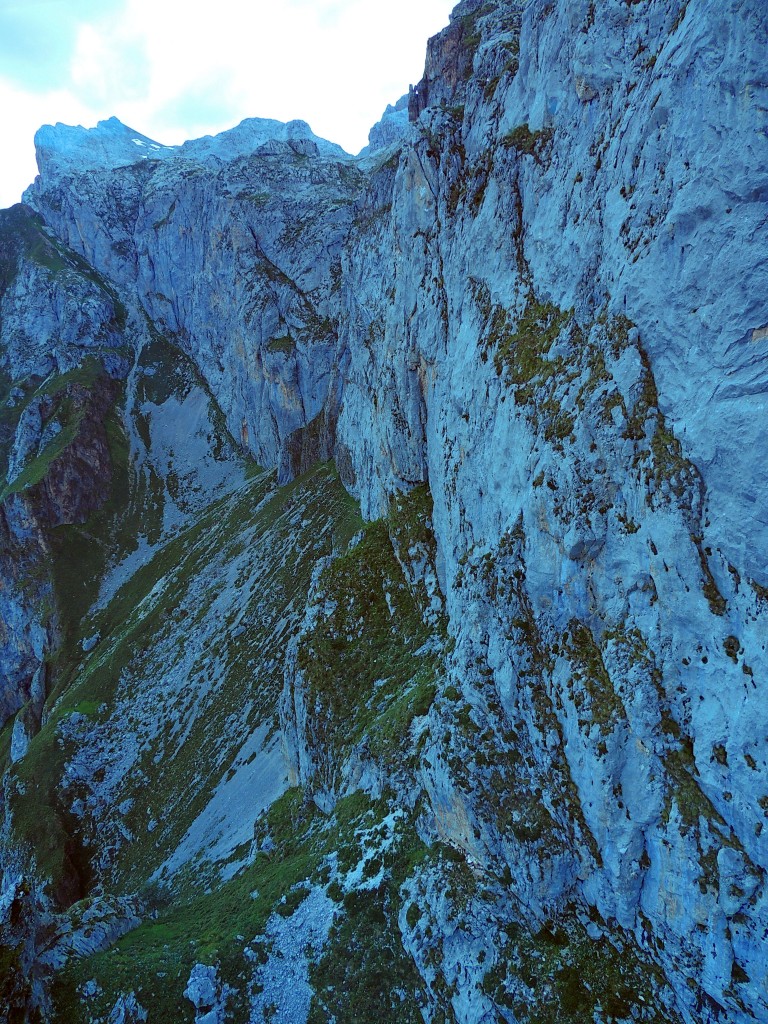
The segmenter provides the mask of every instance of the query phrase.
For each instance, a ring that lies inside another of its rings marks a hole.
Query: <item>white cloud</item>
[[[115,29],[104,30],[90,23],[79,26],[70,67],[71,85],[74,93],[90,106],[104,109],[117,100],[124,102],[144,102],[148,97],[147,84],[150,71],[145,48],[145,41],[139,34],[131,34],[120,25]]]
[[[0,209],[20,201],[22,191],[32,182],[37,172],[34,149],[34,133],[40,125],[56,120],[71,124],[93,124],[97,118],[93,109],[82,103],[68,90],[52,90],[40,93],[30,93],[0,76],[0,109],[2,113],[2,157],[0,161]]]
[[[386,6],[372,0],[215,0],[126,0],[120,12],[93,18],[79,26],[70,64],[70,78],[56,91],[32,98],[16,89],[17,110],[1,100],[6,144],[28,152],[38,124],[55,121],[92,123],[113,114],[143,133],[168,143],[223,130],[250,116],[308,120],[314,131],[355,152],[366,143],[368,130],[389,102],[393,102],[422,74],[426,39],[447,23],[453,0],[390,0]],[[34,170],[24,179],[0,173],[0,205],[12,202],[31,178]],[[15,171],[29,163],[18,160]]]

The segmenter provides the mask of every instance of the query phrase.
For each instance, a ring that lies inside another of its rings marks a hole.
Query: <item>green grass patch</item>
[[[72,443],[76,438],[83,416],[82,410],[75,412],[69,402],[54,417],[60,424],[61,429],[38,454],[29,461],[18,475],[0,491],[0,504],[11,495],[25,491],[40,483],[47,475],[53,463]]]
[[[299,641],[298,663],[309,684],[308,705],[316,710],[309,726],[318,742],[337,752],[348,749],[370,733],[381,752],[394,749],[415,714],[429,706],[438,664],[437,656],[415,654],[433,635],[424,622],[419,605],[409,588],[394,552],[385,520],[367,525],[360,543],[325,569],[322,579],[323,595],[331,612],[319,619],[314,629]]]
[[[296,346],[294,339],[289,335],[272,338],[267,345],[267,351],[270,353],[281,353],[286,355],[290,355],[294,353]]]
[[[161,892],[156,904],[158,914],[121,939],[111,950],[71,964],[57,978],[54,993],[57,1020],[75,1024],[91,1019],[92,1013],[107,1014],[119,994],[133,989],[156,1021],[193,1021],[192,1005],[182,994],[194,963],[218,964],[223,980],[240,990],[228,1007],[236,1024],[248,1020],[245,993],[253,968],[244,955],[244,947],[263,931],[272,912],[288,917],[302,901],[311,882],[318,883],[325,859],[334,852],[347,851],[353,864],[360,858],[359,832],[376,825],[377,817],[386,813],[386,805],[376,806],[359,794],[340,800],[333,814],[325,817],[297,788],[286,792],[266,813],[257,825],[257,839],[270,838],[270,853],[262,853],[235,878],[208,892],[196,892],[193,897],[168,906]],[[77,994],[78,986],[92,977],[105,991],[83,1008]],[[404,863],[413,859],[408,848],[401,857]]]

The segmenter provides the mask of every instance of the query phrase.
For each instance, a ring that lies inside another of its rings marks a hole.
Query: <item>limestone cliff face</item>
[[[91,132],[60,127],[43,129],[37,139],[42,174],[26,197],[63,239],[121,288],[130,292],[157,328],[191,355],[215,393],[233,434],[264,465],[279,465],[284,479],[331,455],[340,391],[337,351],[341,243],[352,227],[352,202],[365,180],[357,165],[338,147],[314,137],[304,121],[285,125],[255,118],[214,139],[201,139],[170,151],[111,120]]]
[[[96,269],[103,335],[84,334],[109,354],[111,288],[128,307],[137,334],[168,337],[190,357],[237,441],[284,481],[329,456],[369,521],[389,517],[347,548],[323,510],[322,535],[333,535],[332,551],[301,541],[301,578],[292,584],[279,711],[288,782],[301,785],[327,815],[360,790],[389,803],[377,842],[407,818],[435,854],[399,882],[398,937],[424,988],[419,1010],[426,1021],[527,1021],[537,1007],[558,1006],[566,1019],[754,1022],[767,1016],[768,731],[766,624],[768,608],[768,518],[758,459],[766,444],[768,260],[765,249],[768,17],[761,0],[464,2],[445,31],[430,41],[424,78],[405,104],[397,104],[358,159],[314,137],[304,123],[246,122],[229,133],[169,150],[111,120],[91,132],[55,126],[37,135],[40,176],[25,197],[60,242]],[[116,757],[118,722],[83,728],[69,774],[88,782],[87,811],[103,822],[110,800],[130,810],[155,730],[146,697],[133,750]],[[185,709],[186,735],[215,687],[202,649],[219,636],[219,621],[201,619],[195,662],[174,661],[178,635],[166,625],[157,646],[167,660],[119,677],[116,692],[128,710],[130,681],[151,670],[153,694],[171,682]],[[238,593],[267,570],[273,514],[261,495],[265,530],[249,555],[232,543]],[[224,813],[214,799],[184,833],[184,850]],[[273,746],[259,733],[259,744],[236,755],[232,779],[260,748],[274,780]],[[274,700],[256,725],[275,728],[275,661],[258,654]],[[192,587],[163,611],[167,620],[196,606]],[[305,488],[296,500],[296,537],[310,524]],[[253,775],[260,809],[283,792],[282,775],[273,792]],[[206,588],[220,588],[227,566],[206,564]],[[179,864],[152,852],[152,870],[172,877]],[[379,877],[373,854],[347,886]],[[241,621],[223,595],[214,602],[221,622]],[[272,851],[257,822],[253,850]],[[162,822],[156,848],[179,837]],[[31,298],[30,270],[13,285]],[[128,840],[111,824],[117,858]],[[281,611],[264,635],[280,636]],[[190,678],[203,694],[194,713]],[[13,361],[25,350],[3,338]],[[23,449],[19,425],[9,459]],[[93,784],[97,768],[115,790]],[[164,575],[145,600],[170,586]],[[273,920],[263,934],[285,936]]]
[[[502,7],[476,8],[475,73],[462,94],[464,107],[425,108],[394,172],[375,174],[366,202],[393,210],[376,235],[349,242],[345,271],[350,367],[339,426],[339,442],[351,451],[352,478],[368,515],[382,514],[393,491],[428,478],[434,499],[439,561],[456,648],[450,673],[464,703],[435,726],[423,773],[442,832],[490,871],[510,872],[526,906],[543,919],[574,896],[635,935],[667,969],[697,979],[698,991],[678,986],[679,1001],[695,1019],[713,999],[737,1020],[764,1014],[764,896],[765,711],[759,679],[764,672],[765,574],[764,507],[754,488],[754,457],[765,445],[763,354],[766,258],[754,248],[765,213],[765,115],[757,49],[766,40],[766,13],[756,5],[534,4],[523,15],[519,44],[502,32]],[[524,765],[493,763],[512,744]],[[507,794],[497,809],[490,786]]]
[[[0,213],[0,464],[4,478],[0,501],[0,580],[0,722],[27,706],[15,732],[15,754],[26,745],[25,734],[38,728],[46,691],[45,656],[50,653],[60,630],[52,571],[51,529],[83,521],[107,501],[112,472],[104,424],[106,410],[114,403],[117,389],[110,373],[118,378],[126,369],[124,313],[114,293],[85,262],[45,231],[39,219],[21,205]]]

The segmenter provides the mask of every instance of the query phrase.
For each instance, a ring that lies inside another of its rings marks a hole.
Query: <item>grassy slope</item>
[[[78,706],[95,715],[114,714],[114,704],[93,713],[101,701],[115,696],[98,689],[115,678],[138,649],[165,650],[163,632],[190,588],[199,602],[198,617],[184,626],[190,634],[205,634],[209,608],[202,583],[220,555],[222,567],[238,564],[240,547],[252,552],[263,546],[269,557],[258,572],[256,602],[263,623],[272,601],[283,609],[301,594],[295,608],[303,607],[312,566],[332,541],[341,554],[320,578],[323,593],[330,601],[342,585],[349,596],[345,614],[331,615],[333,631],[359,630],[346,655],[327,665],[323,683],[348,699],[349,725],[327,741],[336,757],[343,757],[365,733],[372,737],[377,756],[388,758],[408,749],[407,733],[414,716],[427,710],[434,688],[435,655],[414,656],[413,650],[428,638],[382,523],[369,526],[356,546],[343,555],[352,533],[361,525],[354,505],[343,491],[331,467],[322,466],[286,487],[272,490],[267,478],[259,477],[209,511],[195,527],[163,549],[122,594],[87,626],[102,630],[102,639],[56,714]],[[328,1011],[344,1022],[376,1005],[404,1020],[416,1020],[419,980],[396,937],[399,883],[425,853],[405,814],[392,847],[368,867],[367,876],[384,871],[371,896],[356,897],[337,882],[366,856],[365,827],[374,831],[391,809],[386,800],[373,804],[360,794],[343,799],[326,817],[293,789],[272,806],[258,826],[256,838],[269,834],[273,849],[244,864],[232,880],[222,883],[204,868],[176,878],[173,891],[148,888],[158,913],[108,952],[70,965],[58,981],[59,1020],[85,1020],[77,995],[79,985],[94,977],[104,991],[89,1003],[89,1013],[108,1011],[119,993],[134,989],[157,1021],[192,1020],[191,1006],[182,993],[194,962],[219,963],[223,976],[240,991],[230,1004],[236,1020],[247,1020],[244,992],[253,968],[244,957],[242,948],[263,930],[272,912],[290,913],[308,885],[330,884],[340,906],[327,951],[313,970],[318,996],[312,1019],[323,1020]],[[132,795],[135,802],[127,822],[146,820],[148,806],[162,794],[169,807],[178,792],[187,798],[155,833],[139,835],[125,852],[113,882],[124,891],[145,882],[164,852],[172,850],[189,818],[201,810],[211,785],[199,786],[206,744],[227,734],[227,719],[244,715],[243,698],[256,688],[270,705],[282,680],[282,647],[291,617],[281,613],[280,642],[265,649],[252,638],[250,656],[224,628],[208,650],[221,643],[223,662],[232,668],[178,750],[160,759],[144,758],[142,768],[152,782]],[[331,980],[342,967],[353,996],[340,998]],[[143,661],[131,674],[146,681],[151,663]],[[374,681],[384,678],[375,704],[368,699]],[[172,722],[172,705],[154,712]],[[385,592],[389,593],[396,615],[387,610]],[[271,671],[264,669],[273,654],[279,655]]]
[[[238,991],[227,1003],[234,1021],[248,1021],[246,991],[255,967],[244,953],[264,930],[272,914],[291,915],[311,886],[323,886],[339,905],[326,952],[313,969],[313,982],[320,994],[311,1019],[324,1021],[332,1005],[340,1024],[363,1020],[357,1012],[372,1004],[384,1012],[407,1009],[407,1016],[383,1018],[411,1020],[419,983],[414,968],[398,944],[396,918],[399,881],[426,852],[407,823],[399,823],[385,852],[375,859],[369,856],[369,839],[389,810],[385,801],[372,802],[360,793],[341,799],[331,815],[324,815],[297,789],[291,789],[273,805],[258,825],[257,838],[270,837],[270,852],[262,852],[232,880],[160,908],[156,917],[124,937],[112,949],[83,961],[74,961],[58,978],[55,993],[58,1019],[71,1024],[108,1011],[119,994],[133,989],[155,1022],[193,1021],[193,1009],[182,994],[192,966],[199,962],[218,965],[222,978]],[[345,893],[344,880],[361,865],[367,877],[384,867],[383,880],[367,894]],[[95,979],[103,991],[88,1003],[85,1013],[77,992],[88,979]],[[354,992],[334,992],[334,980],[342,970]],[[389,982],[397,976],[405,990],[395,994]]]
[[[388,808],[382,803],[375,813],[361,796],[344,799],[331,817],[324,818],[294,790],[275,803],[260,826],[272,835],[276,850],[247,863],[231,881],[219,883],[215,867],[203,858],[174,878],[173,890],[159,890],[150,877],[175,848],[222,778],[244,737],[265,721],[274,731],[285,644],[303,615],[312,569],[319,557],[336,549],[356,595],[364,601],[371,570],[378,586],[390,586],[409,626],[401,636],[375,616],[361,639],[362,686],[367,690],[383,656],[393,666],[384,715],[361,703],[362,716],[344,742],[347,747],[370,723],[389,744],[431,700],[432,680],[411,680],[423,666],[409,651],[412,642],[426,638],[382,525],[370,527],[348,562],[342,554],[363,522],[331,466],[318,466],[290,486],[277,488],[272,475],[247,466],[240,484],[201,501],[180,530],[162,534],[163,487],[148,468],[136,473],[123,412],[113,407],[106,424],[114,472],[110,502],[85,524],[59,528],[52,535],[54,581],[62,625],[62,643],[51,661],[52,690],[46,723],[23,760],[10,768],[8,792],[16,843],[33,851],[38,870],[59,894],[88,890],[98,876],[108,892],[141,892],[160,914],[120,942],[116,951],[72,963],[56,985],[60,1020],[79,1020],[77,984],[94,975],[105,988],[100,1007],[108,1009],[120,991],[143,988],[143,978],[150,978],[155,1020],[179,1020],[191,1016],[182,990],[194,961],[219,962],[231,982],[241,981],[246,966],[237,933],[255,934],[285,897],[295,906],[290,887],[303,880],[329,880],[325,859],[343,849],[350,869],[362,855],[353,825],[365,819],[372,828]],[[151,428],[146,411],[171,397],[181,401],[195,383],[189,367],[144,379],[135,398],[139,434],[149,446]],[[343,953],[353,919],[367,932],[391,927],[391,899],[381,891],[370,923],[358,907],[344,913],[318,978]],[[105,571],[135,549],[139,535],[153,540],[147,555],[106,603],[95,604]],[[89,360],[72,375],[26,388],[22,408],[38,389],[55,396],[71,380],[97,387],[99,366]],[[25,476],[42,477],[58,452],[45,452]],[[156,343],[147,359],[156,365],[181,358]],[[361,992],[367,991],[367,952],[362,948],[355,971]],[[230,444],[213,415],[216,447]],[[92,864],[107,844],[113,848],[97,873]],[[381,955],[400,964],[404,955],[397,945]],[[75,799],[89,811],[77,817],[70,812]],[[346,659],[335,670],[348,686]],[[97,635],[99,641],[85,654],[82,642]],[[324,584],[339,583],[334,569]],[[98,791],[108,806],[96,807]],[[381,592],[373,600],[380,612]]]
[[[419,541],[429,511],[418,507],[424,488],[411,492],[405,508],[393,513],[390,519],[368,524],[356,546],[325,569],[320,581],[322,601],[326,610],[318,616],[313,629],[301,637],[297,661],[308,683],[308,703],[314,710],[312,726],[317,745],[327,751],[327,759],[338,768],[351,747],[365,739],[373,756],[393,768],[403,759],[403,740],[414,717],[425,713],[433,700],[440,659],[430,643],[436,631],[424,622],[421,595],[412,591],[395,556],[389,532]]]
[[[343,846],[351,865],[360,855],[352,822],[373,814],[362,797],[343,800],[332,817],[321,820],[296,790],[281,798],[264,820],[281,855],[261,855],[227,883],[217,883],[214,866],[201,861],[176,878],[172,895],[148,884],[151,875],[173,850],[222,777],[244,736],[266,720],[274,726],[284,647],[303,613],[312,569],[320,555],[344,550],[363,522],[331,466],[319,466],[287,487],[276,488],[271,473],[246,472],[241,484],[203,504],[182,529],[160,541],[105,605],[94,605],[105,569],[127,555],[140,534],[158,539],[161,493],[133,470],[124,419],[115,408],[107,421],[114,474],[111,502],[84,525],[60,528],[53,537],[56,592],[62,615],[63,641],[51,665],[54,684],[47,721],[23,760],[11,768],[9,791],[16,841],[33,849],[39,870],[55,884],[77,872],[84,890],[95,880],[90,860],[114,833],[115,818],[128,837],[102,872],[102,883],[116,894],[140,889],[161,914],[121,941],[116,950],[72,965],[57,984],[60,1020],[78,1020],[76,987],[95,975],[104,987],[103,1007],[111,1005],[119,992],[142,987],[142,978],[153,978],[155,1020],[179,1020],[191,1015],[183,990],[192,962],[218,961],[234,983],[245,968],[237,933],[256,933],[297,881],[329,877],[322,860]],[[398,665],[399,701],[389,702],[384,731],[391,740],[396,721],[405,728],[432,693],[408,683],[409,642],[422,633],[382,525],[370,529],[343,571],[359,576],[356,593],[366,586],[368,556],[375,551],[373,572],[392,586],[412,625],[398,643],[397,630],[388,635],[385,655]],[[68,808],[75,797],[93,809],[94,782],[112,802],[93,817],[75,818]],[[138,397],[142,407],[168,399],[168,389],[146,384]],[[188,389],[182,374],[170,390],[176,399]],[[389,923],[380,905],[368,929]],[[116,753],[133,746],[135,755],[122,763]],[[83,640],[100,636],[90,652],[82,652]],[[369,629],[360,652],[367,658],[371,639]],[[116,801],[130,806],[122,816],[115,812]],[[146,826],[151,817],[160,822],[151,833]],[[126,768],[116,783],[114,770]],[[365,721],[377,717],[368,707]],[[356,972],[365,979],[365,963]]]
[[[287,488],[275,489],[272,475],[261,473],[207,507],[188,527],[167,541],[124,584],[105,607],[79,617],[96,597],[99,567],[103,565],[110,510],[106,510],[84,526],[61,531],[56,573],[60,602],[67,611],[65,640],[57,659],[57,681],[50,718],[12,774],[17,783],[12,805],[17,836],[34,847],[40,870],[56,881],[67,866],[63,858],[65,823],[60,783],[65,763],[90,743],[95,771],[112,769],[114,748],[133,742],[141,749],[115,791],[134,802],[123,824],[135,835],[111,873],[113,886],[140,885],[178,841],[224,770],[231,719],[240,719],[232,744],[238,742],[262,718],[273,715],[278,691],[281,647],[301,611],[313,563],[337,541],[343,543],[359,524],[358,515],[331,468],[323,467]],[[88,718],[89,737],[62,741],[61,723],[76,711]],[[89,654],[82,655],[81,641],[98,634],[101,640]],[[163,822],[150,838],[145,826],[151,814]]]

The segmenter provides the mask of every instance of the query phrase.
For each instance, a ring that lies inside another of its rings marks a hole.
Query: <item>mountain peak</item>
[[[304,120],[295,120],[285,123],[277,120],[249,117],[233,128],[186,142],[180,146],[167,146],[139,132],[113,117],[98,122],[95,127],[72,126],[61,123],[42,126],[35,135],[37,164],[41,175],[56,175],[100,169],[110,170],[138,163],[143,160],[159,160],[174,156],[201,161],[211,158],[225,162],[274,145],[287,145],[308,155],[320,155],[337,159],[349,156],[340,146],[316,136]]]
[[[245,119],[236,126],[213,136],[209,135],[186,142],[178,150],[180,156],[201,159],[212,157],[227,161],[278,144],[287,144],[293,149],[334,158],[343,158],[349,155],[341,147],[314,134],[308,123],[302,120],[294,120],[287,122],[271,119],[254,117]]]
[[[59,122],[54,125],[43,125],[35,135],[36,157],[39,171],[64,172],[71,170],[111,169],[134,163],[143,158],[162,159],[174,151],[174,147],[165,146],[127,126],[114,116],[100,122],[93,128],[87,129],[82,126],[71,126]]]

